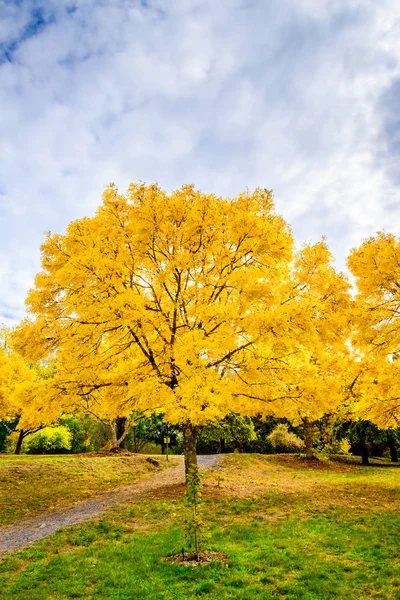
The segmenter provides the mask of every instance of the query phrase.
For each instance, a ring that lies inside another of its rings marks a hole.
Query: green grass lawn
[[[311,600],[337,598],[345,600],[363,600],[367,598],[400,599],[400,469],[385,467],[362,468],[358,466],[332,463],[307,464],[293,457],[231,456],[220,470],[219,479],[212,472],[205,477],[204,500],[201,510],[211,535],[204,545],[209,549],[225,553],[228,557],[228,566],[218,562],[199,567],[185,567],[163,561],[163,557],[180,551],[185,542],[181,515],[187,510],[182,499],[163,499],[132,502],[109,510],[102,520],[62,531],[28,549],[14,553],[0,562],[0,596],[6,600],[23,598],[38,599],[151,599],[158,600],[216,598]]]
[[[0,455],[0,525],[9,524],[45,511],[61,508],[118,486],[133,483],[140,478],[151,476],[157,469],[147,463],[144,456],[132,455],[101,456],[85,455],[33,456],[24,455],[18,456]],[[165,467],[165,461],[160,459],[160,466]]]

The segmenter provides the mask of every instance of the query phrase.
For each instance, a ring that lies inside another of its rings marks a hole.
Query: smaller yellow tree
[[[400,244],[400,239],[392,234],[378,233],[376,236],[366,239],[360,247],[351,251],[348,261],[349,269],[355,277],[358,291],[355,302],[355,325],[351,342],[359,355],[357,377],[352,391],[355,399],[353,409],[361,418],[371,420],[380,428],[396,427],[400,426]]]
[[[262,337],[258,346],[259,353],[252,373],[242,374],[248,385],[242,385],[239,393],[253,401],[253,412],[287,418],[295,424],[303,423],[305,431],[307,456],[312,457],[312,443],[313,423],[327,413],[335,413],[346,399],[347,371],[350,357],[348,345],[351,308],[350,285],[346,277],[333,268],[333,258],[323,240],[315,245],[306,245],[296,254],[292,270],[287,280],[286,291],[276,312],[276,324],[268,335]]]
[[[379,354],[384,356],[400,354],[400,239],[391,234],[379,233],[375,237],[367,238],[359,248],[351,251],[348,261],[349,269],[356,279],[356,284],[358,292],[356,297],[358,318],[355,341],[360,348],[368,347],[375,355]]]
[[[369,420],[382,429],[395,428],[400,427],[400,365],[398,360],[369,352],[365,348],[360,359],[358,356],[353,365],[353,372],[354,376],[349,388],[349,414],[354,420],[358,419]]]
[[[12,394],[15,388],[20,382],[25,380],[30,377],[30,372],[29,370],[22,361],[18,361],[14,356],[10,356],[4,349],[0,348],[0,418],[5,419],[12,419],[15,415],[15,406],[12,400]]]
[[[15,452],[19,453],[24,439],[29,435],[39,430],[46,424],[50,423],[56,419],[59,413],[55,413],[55,405],[51,400],[52,391],[49,381],[54,372],[53,366],[44,366],[40,363],[34,364],[26,363],[18,353],[12,350],[9,344],[10,331],[3,327],[0,332],[0,419],[9,420],[18,420],[17,428],[18,436]]]

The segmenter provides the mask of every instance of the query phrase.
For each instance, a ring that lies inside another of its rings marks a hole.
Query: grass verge
[[[217,561],[201,567],[185,567],[162,560],[166,556],[178,552],[185,543],[181,522],[185,507],[183,499],[138,501],[110,509],[101,520],[61,531],[31,548],[8,556],[0,565],[0,589],[4,600],[24,598],[63,600],[73,598],[123,600],[133,599],[170,600],[199,598],[244,599],[328,600],[334,598],[353,600],[372,598],[400,600],[400,558],[398,544],[400,537],[400,471],[382,468],[361,470],[357,465],[344,468],[329,464],[314,466],[274,458],[238,456],[228,460],[222,471],[225,477],[218,488],[212,473],[206,479],[207,496],[201,508],[208,524],[210,537],[205,546],[210,550],[228,555],[228,566]],[[267,479],[266,472],[276,472],[270,488],[258,495],[249,495],[260,482],[252,483],[257,471]],[[248,486],[247,497],[218,496],[212,494],[227,491],[240,474],[243,485]],[[298,487],[287,489],[294,473],[301,481]],[[321,501],[320,492],[330,495],[329,502]],[[339,491],[344,485],[347,491],[344,497]]]

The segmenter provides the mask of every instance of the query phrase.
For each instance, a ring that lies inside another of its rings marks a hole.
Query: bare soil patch
[[[167,562],[178,564],[183,567],[193,567],[200,566],[208,564],[213,561],[218,561],[224,563],[228,568],[228,558],[225,554],[218,552],[210,552],[206,551],[199,553],[199,560],[197,560],[196,555],[192,553],[189,554],[185,553],[180,553],[173,556],[167,557],[163,559],[166,563]]]

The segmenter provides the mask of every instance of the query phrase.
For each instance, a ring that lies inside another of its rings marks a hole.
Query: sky
[[[204,192],[233,197],[247,188],[273,188],[277,210],[291,224],[297,242],[315,242],[325,236],[340,269],[344,269],[349,250],[380,230],[400,235],[400,3],[389,0],[85,0],[0,0],[0,321],[12,325],[24,317],[24,299],[40,266],[40,247],[46,231],[62,234],[70,220],[94,214],[105,186],[113,180],[123,192],[130,181],[156,182],[168,192],[190,182]]]

